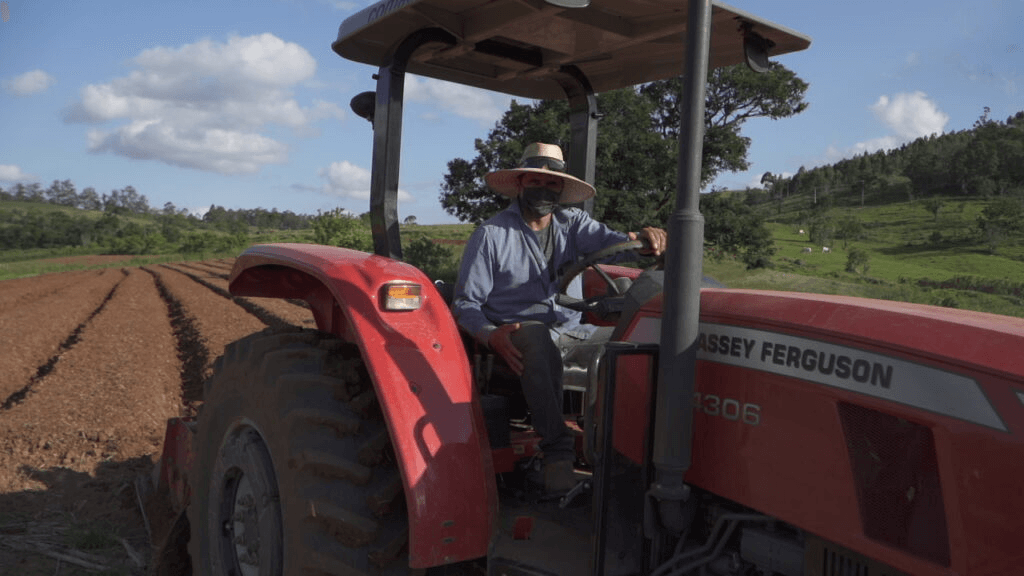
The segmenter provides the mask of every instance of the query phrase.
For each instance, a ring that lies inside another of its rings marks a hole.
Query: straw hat
[[[493,171],[484,177],[486,183],[493,191],[509,197],[517,197],[519,190],[519,176],[529,173],[538,173],[546,175],[557,175],[563,180],[564,184],[559,200],[560,204],[576,204],[594,196],[595,190],[591,185],[571,175],[565,173],[565,165],[561,148],[557,145],[540,143],[532,143],[525,148],[518,168]]]

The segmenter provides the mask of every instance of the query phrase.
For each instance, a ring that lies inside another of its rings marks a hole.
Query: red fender
[[[485,556],[497,510],[497,496],[490,450],[482,415],[473,385],[468,360],[452,315],[429,279],[415,267],[390,259],[343,248],[302,244],[254,245],[238,258],[231,275],[230,292],[237,296],[305,299],[311,306],[319,329],[339,335],[359,346],[389,428],[400,470],[404,479],[409,518],[409,552],[411,567],[422,568]],[[422,306],[416,311],[384,311],[379,304],[382,285],[395,280],[415,282],[422,286]]]

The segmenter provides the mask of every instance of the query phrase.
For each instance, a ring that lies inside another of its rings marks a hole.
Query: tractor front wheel
[[[232,343],[217,362],[214,376],[207,382],[195,440],[191,503],[188,510],[191,533],[189,548],[195,574],[214,576],[264,576],[284,574],[408,574],[408,524],[402,482],[391,452],[389,436],[357,348],[325,333],[306,331],[266,331]]]

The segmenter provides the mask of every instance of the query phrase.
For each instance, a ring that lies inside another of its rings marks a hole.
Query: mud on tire
[[[357,348],[326,333],[294,331],[264,331],[231,344],[216,364],[214,376],[207,382],[196,435],[192,502],[188,511],[192,534],[189,549],[195,574],[222,576],[317,574],[408,574],[408,530],[402,483],[390,449],[390,439]]]

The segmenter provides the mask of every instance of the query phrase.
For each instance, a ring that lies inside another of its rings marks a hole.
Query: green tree
[[[425,236],[418,236],[405,247],[404,254],[404,260],[418,268],[431,279],[440,279],[450,283],[455,283],[458,270],[450,249],[440,244],[436,244]]]
[[[24,199],[30,202],[45,202],[45,194],[39,182],[33,182],[27,186]]]
[[[860,248],[854,247],[848,253],[846,267],[846,271],[863,275],[867,273],[870,267],[869,260],[870,260],[868,252]]]
[[[706,249],[715,257],[730,254],[737,255],[750,268],[768,267],[775,252],[775,248],[771,233],[766,226],[762,217],[738,194],[719,193],[703,194],[700,199],[700,209],[705,218],[704,235]]]
[[[74,184],[69,180],[60,181],[54,180],[50,187],[45,192],[48,202],[59,205],[73,207],[78,204],[78,198]]]
[[[1021,199],[1013,197],[999,197],[986,206],[978,217],[978,226],[984,240],[988,244],[990,252],[995,253],[1000,245],[1009,237],[1019,233],[1024,229],[1024,206]]]
[[[941,211],[945,204],[942,199],[935,197],[931,197],[926,199],[922,202],[922,206],[929,212],[933,214],[935,223],[937,222],[939,213]]]
[[[102,209],[102,202],[99,195],[98,195],[93,187],[88,187],[83,190],[79,196],[79,207],[85,210],[95,210],[97,211]]]
[[[215,233],[207,231],[200,233],[192,233],[185,237],[179,247],[180,252],[187,255],[194,254],[200,255],[205,253],[210,250],[216,241]]]
[[[664,80],[637,89],[627,88],[597,95],[598,109],[604,112],[598,131],[595,216],[623,230],[663,222],[671,209],[676,187],[679,80]],[[546,101],[530,104],[513,103],[486,138],[475,141],[476,156],[471,160],[453,159],[442,181],[441,203],[447,212],[463,221],[479,223],[507,206],[508,200],[488,191],[482,177],[494,169],[515,167],[524,146],[535,141],[557,143],[569,154],[568,106],[565,101]],[[714,70],[709,77],[702,165],[702,182],[706,184],[723,170],[742,170],[748,167],[746,157],[750,141],[739,132],[745,120],[756,117],[779,118],[801,112],[806,106],[802,97],[808,85],[782,66],[774,66],[768,74],[758,75],[739,67]]]
[[[768,72],[762,74],[754,72],[744,65],[717,68],[709,71],[705,102],[705,132],[702,163],[702,184],[707,184],[720,172],[748,170],[749,166],[747,159],[750,139],[741,135],[742,125],[749,119],[762,117],[776,119],[792,116],[801,112],[808,106],[803,97],[809,85],[780,63],[772,63]],[[640,90],[654,100],[656,106],[655,125],[663,135],[673,140],[678,138],[681,79],[675,78],[647,84]]]
[[[173,244],[179,243],[183,238],[188,228],[188,218],[178,213],[172,214],[162,214],[157,216],[157,220],[161,235],[169,242]]]
[[[839,220],[836,227],[836,237],[843,239],[843,250],[847,249],[849,241],[859,239],[863,233],[863,224],[860,219],[853,217],[844,217]]]
[[[811,242],[823,246],[831,246],[836,233],[836,224],[833,218],[825,214],[819,214],[811,219],[808,226],[808,235]]]
[[[373,249],[369,226],[360,219],[349,214],[339,207],[327,212],[320,212],[312,221],[314,237],[313,242],[318,244],[345,247],[370,253]]]

